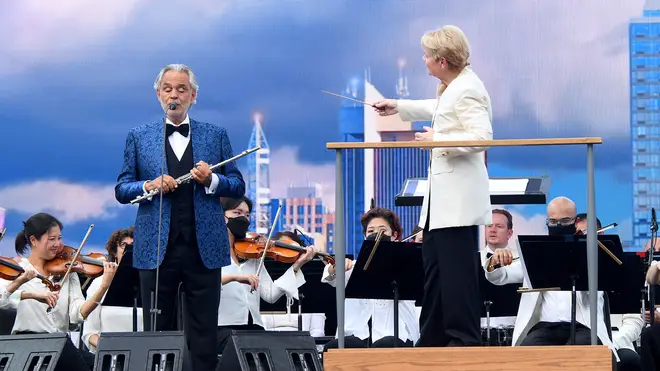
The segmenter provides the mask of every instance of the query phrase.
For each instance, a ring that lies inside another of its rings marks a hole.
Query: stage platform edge
[[[515,371],[519,370],[568,371],[576,370],[583,371],[611,371],[613,367],[613,354],[607,346],[555,346],[477,347],[415,348],[331,349],[323,355],[324,371],[428,371],[432,370],[455,371]]]

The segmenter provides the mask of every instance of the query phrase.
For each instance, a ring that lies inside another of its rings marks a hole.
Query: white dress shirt
[[[99,305],[90,313],[85,322],[83,327],[82,340],[88,348],[91,353],[95,353],[97,349],[89,341],[91,335],[95,334],[100,336],[101,333],[116,332],[133,332],[133,308],[109,306]],[[99,289],[102,282],[102,276],[93,280],[87,291],[88,298],[94,295]],[[137,307],[137,330],[143,332],[142,309]],[[105,300],[105,293],[101,301]]]
[[[372,343],[385,337],[394,335],[394,300],[372,299],[361,299],[347,298],[345,301],[345,336],[355,336],[363,340],[369,338],[369,329],[368,322],[370,318],[372,322],[371,335]],[[411,340],[414,344],[419,338],[419,323],[417,317],[415,306],[415,301],[405,300],[399,301],[399,339],[405,342]],[[336,287],[335,275],[330,275],[329,271],[330,265],[326,265],[322,276],[321,281]],[[346,276],[345,281],[347,285],[354,268],[345,272]]]
[[[50,291],[39,279],[35,278],[23,284],[17,290],[10,294],[5,289],[12,281],[0,280],[0,290],[2,294],[0,298],[0,307],[15,307],[17,311],[12,333],[27,331],[41,333],[56,333],[69,332],[70,324],[79,325],[83,320],[80,310],[85,301],[82,292],[79,278],[76,273],[71,273],[62,284],[58,301],[56,305],[51,311],[47,313],[48,305],[33,299],[21,300],[22,291],[31,292],[45,292]],[[19,265],[25,269],[34,268],[27,259],[22,259]]]
[[[190,123],[189,116],[187,115],[180,125],[187,124],[189,125],[190,129],[188,133],[188,136],[184,137],[181,133],[175,131],[175,132],[168,136],[168,140],[173,151],[179,161],[180,161],[186,149],[190,143],[191,139],[192,126]],[[212,178],[210,186],[205,188],[206,194],[213,194],[219,183],[219,179],[217,174],[212,173]],[[166,120],[167,125],[171,125],[175,126],[173,122],[168,118]],[[144,193],[147,193],[146,188],[147,181],[143,185],[143,189]]]
[[[254,325],[265,327],[260,314],[260,300],[262,299],[269,303],[274,303],[284,295],[298,300],[298,288],[306,282],[302,271],[294,272],[293,267],[289,268],[282,276],[273,282],[272,278],[264,267],[260,272],[258,290],[251,294],[251,285],[235,282],[230,282],[222,286],[218,317],[218,326],[248,325],[248,312],[252,316]],[[259,259],[250,259],[239,265],[232,259],[231,264],[222,268],[222,275],[237,274],[256,275],[259,263]]]

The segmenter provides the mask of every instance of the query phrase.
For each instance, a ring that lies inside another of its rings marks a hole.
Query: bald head
[[[570,199],[566,197],[556,197],[548,204],[547,209],[547,218],[550,219],[558,220],[566,218],[575,218],[577,215],[577,211],[575,203]]]

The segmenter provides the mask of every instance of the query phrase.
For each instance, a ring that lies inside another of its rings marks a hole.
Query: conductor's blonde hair
[[[450,67],[454,69],[461,70],[470,64],[469,60],[470,54],[470,47],[467,38],[461,29],[455,26],[447,25],[437,30],[426,33],[421,39],[422,46],[426,49],[429,54],[428,56],[438,60],[445,58]]]

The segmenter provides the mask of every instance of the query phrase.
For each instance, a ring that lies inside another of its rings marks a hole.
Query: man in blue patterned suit
[[[165,150],[166,162],[163,189],[161,248],[158,255],[158,242],[160,197],[156,196],[141,202],[137,214],[134,236],[134,267],[140,270],[141,287],[145,330],[151,329],[150,300],[156,287],[156,274],[158,266],[158,286],[156,331],[176,330],[175,306],[179,284],[185,293],[184,312],[184,328],[193,370],[215,370],[217,361],[216,348],[216,329],[221,287],[221,267],[230,264],[228,236],[221,204],[217,201],[219,197],[239,198],[245,194],[245,184],[241,174],[233,162],[211,172],[208,163],[218,163],[234,156],[225,128],[189,119],[188,110],[196,100],[198,85],[192,71],[186,65],[172,64],[162,69],[155,82],[154,87],[161,105],[166,112],[166,125],[161,121],[131,129],[128,134],[124,154],[124,163],[115,188],[115,196],[120,203],[125,204],[146,192],[161,188],[161,160]],[[177,184],[175,179],[187,173],[192,175],[194,182]]]

